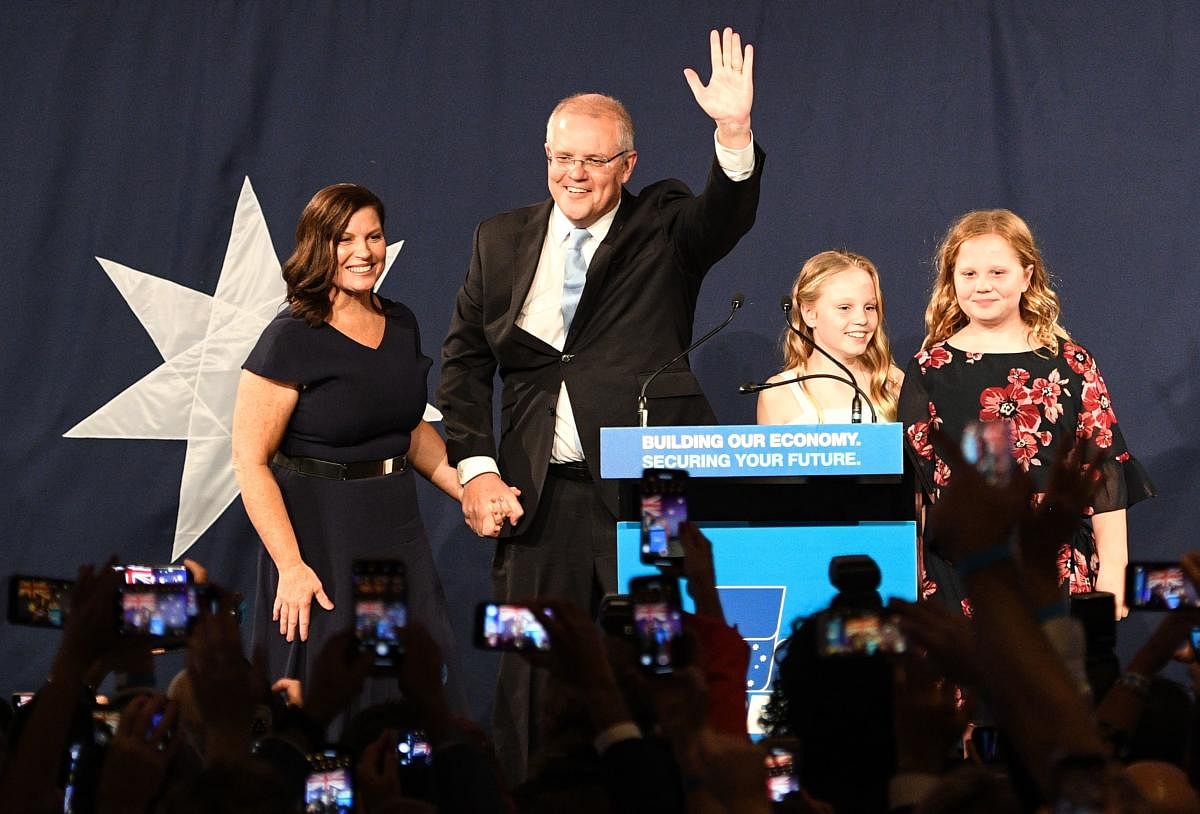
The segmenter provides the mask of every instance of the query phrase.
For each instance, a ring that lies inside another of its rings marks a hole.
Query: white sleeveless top
[[[852,411],[850,402],[853,398],[853,394],[847,387],[847,402],[845,407],[819,409],[811,397],[801,386],[800,382],[792,382],[784,388],[794,396],[798,412],[786,424],[851,423]],[[865,403],[863,409],[863,421],[869,421],[870,410]],[[880,409],[875,405],[876,413]]]

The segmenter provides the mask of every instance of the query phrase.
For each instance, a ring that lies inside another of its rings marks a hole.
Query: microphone
[[[877,415],[874,407],[866,393],[858,386],[849,368],[796,327],[791,320],[792,303],[790,295],[786,295],[781,298],[781,306],[788,329],[813,350],[819,353],[845,373],[846,379],[830,374],[811,374],[795,377],[794,379],[762,386],[752,383],[739,387],[739,392],[751,393],[772,387],[815,378],[829,378],[841,382],[854,389],[854,396],[851,407],[851,423],[862,423],[862,404],[865,399],[870,410],[872,423],[877,423]]]
[[[640,427],[648,427],[648,413],[646,395],[647,390],[652,381],[661,373],[673,364],[706,342],[722,330],[732,321],[737,312],[744,304],[745,298],[743,292],[736,292],[732,297],[730,313],[723,322],[705,334],[680,353],[657,369],[645,380],[639,392],[637,413]]]

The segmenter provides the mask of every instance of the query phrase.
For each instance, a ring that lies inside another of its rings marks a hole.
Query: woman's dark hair
[[[372,192],[364,187],[349,183],[339,183],[325,187],[315,194],[302,211],[297,227],[295,250],[282,267],[282,275],[287,287],[287,301],[292,315],[303,319],[312,326],[318,326],[327,319],[331,309],[330,293],[337,273],[336,245],[354,213],[364,208],[372,208],[377,212],[381,227],[386,219],[383,202]]]

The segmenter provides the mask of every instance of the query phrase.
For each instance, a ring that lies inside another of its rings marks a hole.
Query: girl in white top
[[[883,323],[884,304],[875,266],[865,257],[845,250],[821,252],[806,261],[792,287],[793,313],[800,314],[799,330],[848,367],[875,409],[879,421],[896,421],[897,398],[904,375],[893,363]],[[849,385],[829,379],[814,379],[761,391],[757,407],[758,424],[849,423],[854,392]],[[784,370],[768,381],[775,382],[813,374],[829,374],[844,378],[844,372],[788,330],[783,339]],[[864,421],[871,410],[864,404]]]

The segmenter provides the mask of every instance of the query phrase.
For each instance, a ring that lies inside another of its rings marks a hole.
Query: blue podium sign
[[[640,427],[607,427],[601,429],[601,478],[639,478],[645,468],[684,469],[693,477],[742,477],[844,475],[896,475],[902,472],[902,431],[899,423],[873,424],[755,425]]]

